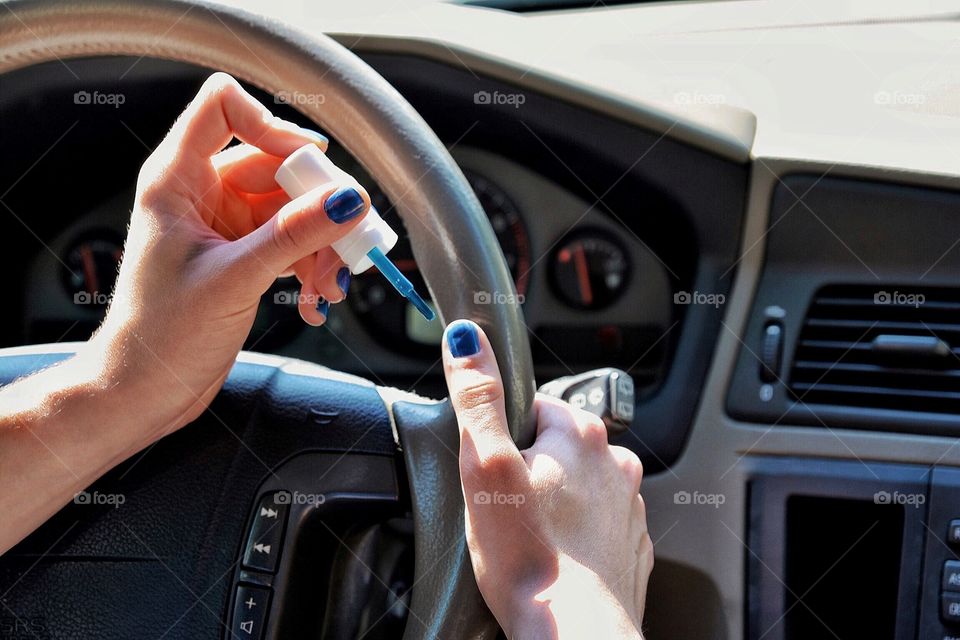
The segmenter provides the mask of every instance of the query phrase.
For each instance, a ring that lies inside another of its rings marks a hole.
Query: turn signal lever
[[[558,378],[539,387],[540,392],[566,401],[572,405],[590,412],[600,417],[606,426],[609,435],[617,435],[627,430],[634,417],[635,397],[635,386],[631,376],[624,371],[614,368],[602,368],[580,374]]]

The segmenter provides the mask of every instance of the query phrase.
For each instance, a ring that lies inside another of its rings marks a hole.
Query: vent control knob
[[[762,382],[770,384],[779,381],[782,362],[783,344],[783,329],[780,322],[770,322],[764,328],[759,352],[760,358],[759,376]]]

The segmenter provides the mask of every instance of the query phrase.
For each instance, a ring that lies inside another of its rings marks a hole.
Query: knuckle
[[[620,446],[611,446],[612,451],[619,462],[621,467],[635,485],[639,485],[643,475],[643,466],[642,462],[637,454],[631,450]]]
[[[285,254],[297,249],[299,245],[299,240],[288,218],[282,216],[278,216],[273,227],[273,232],[270,236],[275,248],[281,253]]]
[[[503,399],[503,388],[498,380],[487,377],[482,377],[456,390],[454,394],[457,404],[467,410],[473,410],[497,403]]]
[[[646,572],[648,578],[652,571],[655,563],[655,551],[653,543],[649,533],[645,533],[641,539],[639,551],[640,555],[645,558]]]
[[[506,451],[493,451],[472,457],[461,457],[461,471],[464,487],[476,491],[515,493],[517,487],[522,486],[517,461]]]
[[[221,71],[217,71],[208,77],[202,86],[201,93],[209,95],[229,91],[239,87],[237,81],[230,75]]]
[[[515,467],[515,460],[505,451],[495,451],[483,456],[478,460],[477,469],[478,474],[481,478],[492,480],[508,481],[512,479],[512,474]]]
[[[580,434],[585,443],[592,446],[606,446],[608,442],[608,436],[606,427],[601,420],[589,413],[587,417],[582,420],[580,426]]]

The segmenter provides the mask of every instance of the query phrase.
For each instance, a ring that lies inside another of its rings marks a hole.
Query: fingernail
[[[475,325],[471,322],[464,320],[458,320],[451,324],[447,331],[447,340],[449,348],[453,356],[459,358],[475,355],[480,349],[479,337]]]
[[[337,284],[344,296],[346,296],[350,287],[351,277],[351,273],[349,267],[343,266],[345,267],[340,268],[336,275]]]
[[[338,224],[344,223],[358,216],[364,211],[365,203],[359,192],[355,189],[351,187],[342,187],[329,196],[324,204],[324,209],[329,218],[334,222]]]
[[[316,306],[316,311],[322,315],[325,321],[328,315],[330,304],[325,298],[321,297],[319,301]]]
[[[329,139],[321,133],[300,126],[300,130],[303,135],[312,139],[316,144],[321,145],[326,145],[329,143]]]

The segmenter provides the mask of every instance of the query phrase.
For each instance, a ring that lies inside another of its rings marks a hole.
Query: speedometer
[[[390,289],[390,285],[373,270],[354,276],[348,299],[352,309],[369,332],[380,342],[389,348],[413,355],[435,353],[444,327],[438,322],[426,323],[410,304]],[[519,295],[525,295],[531,266],[529,239],[518,210],[506,194],[486,178],[465,170],[465,175],[488,217],[502,249]],[[400,239],[390,254],[391,259],[418,290],[426,293],[426,286],[417,268],[407,234],[399,215],[382,192],[375,188],[369,188],[371,201],[391,227],[398,231]]]

